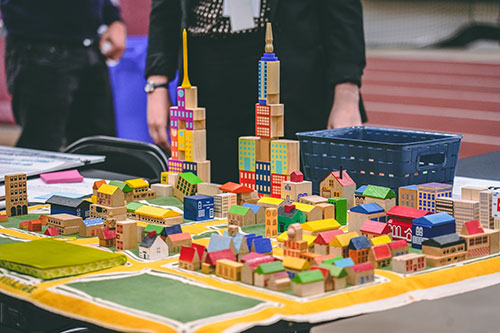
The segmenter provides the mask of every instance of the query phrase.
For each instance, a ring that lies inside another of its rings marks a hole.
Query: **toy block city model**
[[[200,244],[192,243],[191,247],[183,246],[181,249],[179,260],[179,268],[195,271],[201,269],[201,262],[203,261],[206,248]]]
[[[479,220],[479,201],[467,200],[462,200],[454,199],[453,206],[453,215],[456,221],[456,232],[459,233],[462,229],[463,224],[468,221],[475,220]]]
[[[395,206],[387,212],[388,218],[387,224],[391,227],[392,239],[403,239],[408,242],[412,242],[412,224],[413,220],[427,215],[432,214],[430,212],[413,208],[399,206]]]
[[[270,238],[276,238],[278,235],[278,209],[276,208],[266,208],[265,211],[265,237]]]
[[[426,262],[425,255],[421,254],[413,253],[402,255],[392,258],[392,270],[398,273],[405,274],[416,272],[426,269]]]
[[[99,246],[104,247],[111,247],[116,246],[116,231],[117,230],[106,227],[102,227],[98,232]]]
[[[359,236],[358,232],[346,232],[348,233],[339,234],[334,236],[330,243],[329,242],[330,248],[329,253],[332,255],[337,256],[341,256],[345,258],[349,257],[349,249],[348,247],[350,243],[351,239]]]
[[[278,208],[278,232],[281,233],[288,229],[289,226],[294,223],[298,223],[302,224],[302,223],[306,222],[306,216],[303,212],[299,210],[292,204],[288,204]]]
[[[137,248],[138,239],[137,238],[137,221],[120,221],[116,223],[116,250],[126,250],[133,249]]]
[[[134,201],[152,199],[156,197],[156,193],[150,189],[148,182],[141,178],[136,179],[128,180],[124,182],[131,190],[125,193],[125,199],[127,202]]]
[[[127,217],[130,219],[150,223],[152,223],[165,226],[165,225],[170,226],[177,224],[181,224],[183,221],[183,217],[179,212],[169,209],[164,208],[145,205],[136,202],[132,202],[127,205]]]
[[[422,252],[426,257],[427,266],[437,267],[465,260],[466,258],[466,243],[464,239],[455,233],[444,235],[429,239],[422,242]]]
[[[238,146],[239,150],[238,163],[240,183],[258,192],[260,196],[267,195],[276,198],[282,198],[282,181],[290,181],[290,175],[300,169],[299,152],[299,142],[294,140],[278,139],[284,135],[284,106],[280,102],[279,86],[280,76],[280,62],[274,53],[271,26],[269,22],[266,27],[266,38],[265,53],[259,61],[259,73],[258,102],[255,106],[255,136],[245,136],[239,138]],[[308,185],[303,185],[303,180],[287,187],[287,195],[291,197],[298,197],[302,192],[305,196]]]
[[[405,186],[399,187],[398,194],[398,205],[404,207],[414,208],[417,209],[418,207],[418,192],[417,185],[407,185],[409,186]]]
[[[237,195],[233,193],[220,193],[222,194],[217,194],[213,195],[214,201],[214,211],[215,217],[219,218],[223,218],[227,217],[230,207],[237,204]]]
[[[27,180],[26,174],[21,173],[17,174],[4,175],[5,187],[5,206],[7,216],[15,216],[26,215],[28,212]]]
[[[107,184],[102,184],[97,191],[96,199],[96,203],[90,205],[90,218],[100,218],[104,221],[106,225],[110,224],[114,224],[118,221],[126,220],[127,214],[127,210],[123,192],[118,187]]]
[[[494,218],[492,214],[492,205],[493,191],[486,190],[480,192],[480,200],[479,198],[480,205],[480,222],[483,228],[487,228],[491,229],[495,228],[494,223]]]
[[[64,213],[61,214],[47,215],[47,227],[55,227],[58,231],[60,235],[70,235],[79,233],[80,229],[82,226],[83,222],[82,218],[77,216]]]
[[[479,220],[472,220],[464,223],[461,230],[460,235],[466,242],[467,259],[483,256],[498,252],[498,236],[499,230],[483,229],[480,224]]]
[[[187,33],[185,29],[183,32],[183,68],[184,72],[182,85],[177,88],[177,106],[170,107],[170,117],[171,157],[168,162],[168,170],[172,172],[181,173],[190,172],[199,178],[206,182],[210,182],[210,162],[206,157],[206,128],[205,124],[206,116],[206,109],[198,106],[198,94],[197,87],[191,85],[188,74],[187,47]],[[197,192],[195,192],[184,195],[193,195]]]
[[[190,220],[196,221],[200,221],[212,219],[215,217],[214,208],[214,198],[210,196],[202,195],[196,195],[184,197],[184,218]]]
[[[174,189],[174,196],[181,201],[183,201],[185,196],[192,196],[196,194],[197,190],[197,184],[204,182],[201,179],[191,172],[185,172],[183,173],[179,173],[179,175],[176,187]]]
[[[422,242],[427,239],[448,234],[455,233],[456,229],[455,224],[455,219],[447,213],[441,212],[443,213],[439,213],[423,216],[413,220],[412,227],[412,247],[414,248],[421,249]]]
[[[418,200],[418,209],[428,211],[434,213],[435,211],[435,200],[440,197],[452,197],[452,185],[448,184],[436,183],[431,183],[421,184],[417,186]]]
[[[391,264],[391,260],[392,258],[390,249],[388,245],[389,244],[383,244],[381,245],[377,245],[372,247],[369,252],[368,259],[373,265],[376,268],[380,268],[388,266]]]
[[[243,226],[255,224],[255,214],[252,209],[242,206],[234,205],[229,209],[227,218],[228,222],[228,226],[229,225]]]
[[[335,219],[342,225],[346,225],[347,223],[347,199],[345,198],[329,198],[327,202],[335,206]]]
[[[160,236],[156,234],[154,230],[147,233],[142,241],[139,245],[139,258],[147,260],[155,260],[167,258],[169,254],[169,249],[167,244],[162,240]]]
[[[330,173],[326,178],[321,181],[320,186],[320,195],[325,198],[347,198],[347,210],[354,206],[354,194],[356,190],[356,185],[355,183],[345,170],[341,167],[339,171],[334,171]]]
[[[173,186],[168,184],[152,184],[151,187],[150,186],[152,192],[156,193],[156,196],[161,197],[172,196],[173,194]]]
[[[319,233],[316,237],[314,241],[314,253],[316,253],[322,255],[329,255],[330,253],[330,243],[333,239],[335,236],[345,233],[340,229],[336,229],[338,230],[333,230],[322,232]]]
[[[57,195],[52,195],[46,202],[46,204],[50,204],[51,214],[66,213],[73,215],[82,217],[84,219],[89,217],[90,211],[89,213],[91,203],[87,200],[81,199],[70,198]]]
[[[387,235],[392,238],[392,231],[390,227],[387,223],[379,222],[371,220],[365,220],[360,229],[360,231],[361,235],[365,236],[370,240],[375,237],[378,237],[382,235]]]
[[[368,203],[352,207],[349,212],[349,218],[348,229],[350,232],[354,231],[359,232],[363,224],[367,220],[372,220],[376,221],[385,222],[386,220],[386,213],[382,207],[375,203]]]
[[[236,194],[237,198],[237,205],[241,205],[246,202],[251,203],[257,203],[258,199],[257,192],[246,186],[241,184],[237,184],[232,182],[228,182],[219,187],[220,190],[226,193],[231,193]]]
[[[365,197],[365,203],[376,203],[383,208],[386,212],[396,205],[396,195],[393,190],[387,187],[378,186],[372,185],[368,185],[363,192],[363,196]]]
[[[80,226],[79,235],[81,237],[94,237],[98,235],[99,230],[103,227],[104,227],[104,221],[100,218],[88,218],[90,219],[85,219]],[[136,243],[135,246],[133,247],[136,247]]]

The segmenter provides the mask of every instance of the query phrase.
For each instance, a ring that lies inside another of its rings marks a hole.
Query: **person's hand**
[[[359,89],[357,85],[350,83],[343,83],[335,86],[335,93],[334,104],[330,113],[327,126],[328,129],[356,126],[360,126],[362,123],[361,116],[359,110]]]
[[[156,144],[166,151],[170,151],[170,145],[167,136],[167,126],[169,119],[169,111],[171,104],[168,94],[168,90],[165,88],[158,88],[148,95],[147,106],[147,121],[150,135],[154,142]],[[159,76],[157,77],[149,77],[148,80],[159,84],[168,82],[165,76]]]
[[[102,35],[100,41],[100,48],[102,52],[105,57],[116,61],[120,59],[125,51],[126,45],[126,27],[124,23],[120,21],[114,21]]]

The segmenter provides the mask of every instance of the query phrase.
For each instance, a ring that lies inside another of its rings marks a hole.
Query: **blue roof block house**
[[[184,218],[195,221],[201,221],[205,220],[214,219],[214,198],[210,196],[202,195],[195,195],[193,196],[188,196],[184,197]]]
[[[455,219],[446,212],[442,212],[435,214],[427,215],[413,220],[412,229],[412,247],[417,249],[421,249],[423,241],[440,236],[451,234],[455,233],[456,230]]]
[[[370,250],[372,246],[371,242],[370,242],[366,236],[359,236],[351,239],[348,246],[349,256],[353,261],[356,264],[367,262]]]

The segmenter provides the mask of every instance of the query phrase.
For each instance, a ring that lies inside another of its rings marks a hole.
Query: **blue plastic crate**
[[[337,129],[297,133],[300,143],[301,155],[305,179],[313,181],[313,193],[319,193],[319,184],[331,171],[338,170],[340,166],[349,173],[358,186],[370,184],[389,187],[396,191],[401,186],[431,182],[453,183],[462,135],[415,131],[362,126]]]

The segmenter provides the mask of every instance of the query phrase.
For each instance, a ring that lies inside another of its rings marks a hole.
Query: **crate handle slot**
[[[431,169],[444,166],[446,162],[446,152],[442,151],[442,152],[423,153],[418,156],[417,163],[417,169],[420,170]]]

